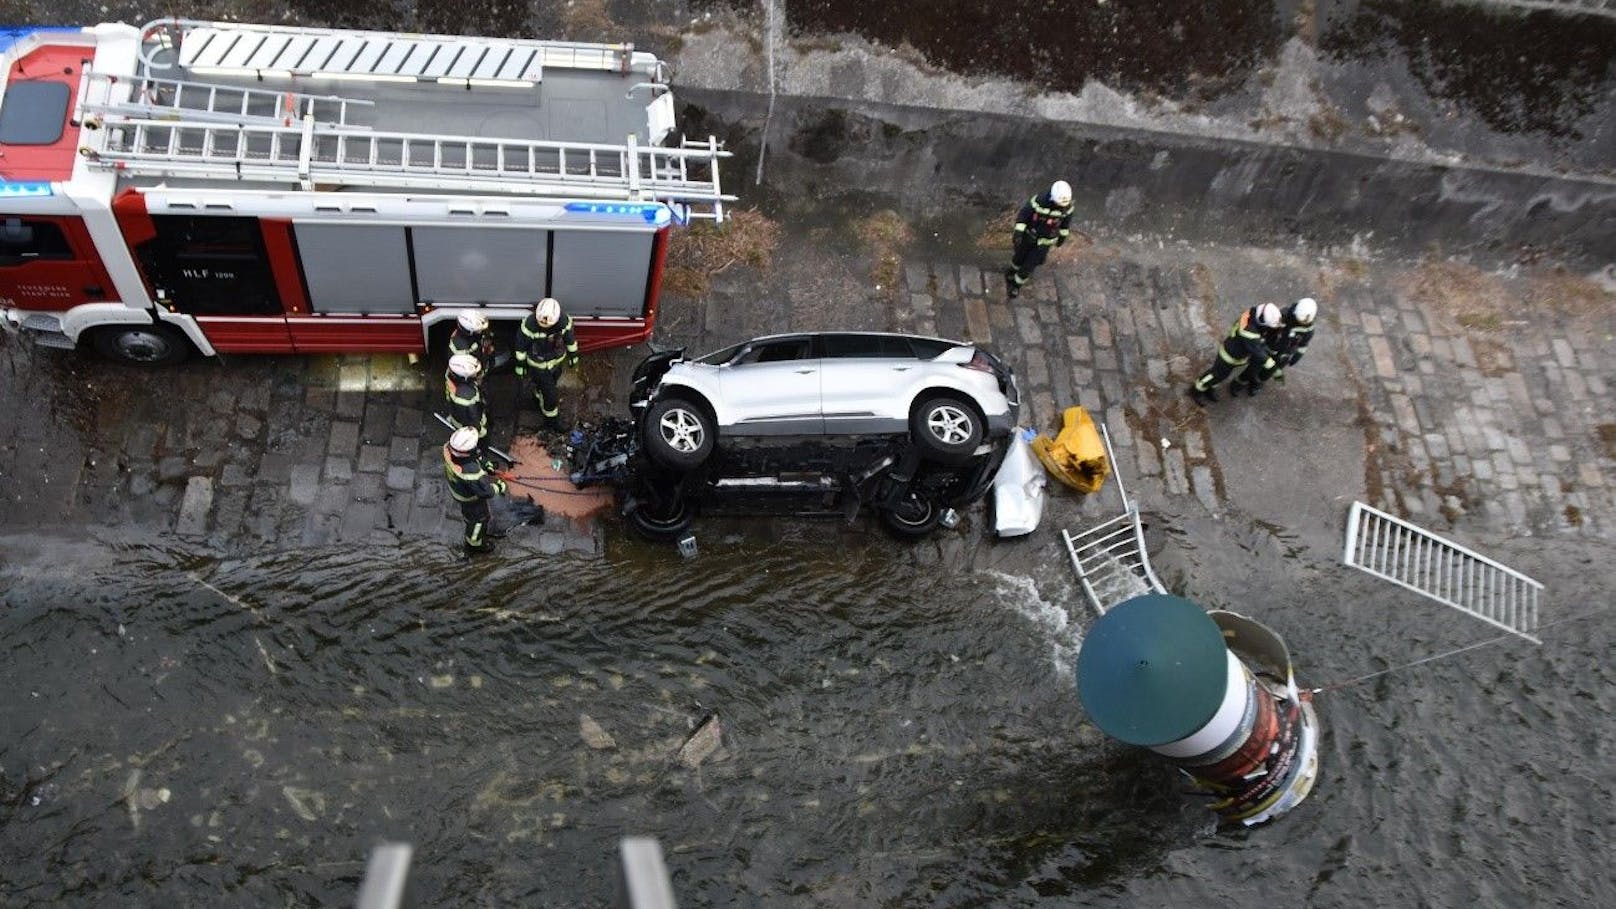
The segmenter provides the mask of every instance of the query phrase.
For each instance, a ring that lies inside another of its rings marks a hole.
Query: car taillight
[[[967,368],[985,372],[992,374],[996,374],[996,370],[992,361],[981,352],[976,351],[970,361],[960,364],[963,368]]]

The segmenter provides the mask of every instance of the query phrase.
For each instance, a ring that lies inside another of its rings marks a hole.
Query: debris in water
[[[695,769],[722,746],[722,729],[718,714],[713,712],[704,717],[679,749],[676,757],[684,766]]]
[[[126,780],[120,799],[125,802],[133,826],[137,831],[140,823],[139,812],[140,808],[137,796],[137,790],[142,774],[142,769],[134,768],[130,773]]]
[[[453,674],[431,675],[428,681],[430,687],[437,689],[442,689],[452,687],[455,683],[455,678]]]
[[[598,750],[611,749],[616,747],[615,740],[600,724],[587,714],[580,713],[579,719],[580,725],[580,734],[587,747]]]
[[[262,658],[265,665],[272,674],[278,674],[278,668],[259,638],[255,635],[253,639]]]
[[[295,787],[287,786],[283,788],[283,794],[296,814],[305,821],[316,821],[325,808],[325,799],[323,794],[317,791]]]
[[[152,810],[169,801],[171,797],[171,791],[165,787],[159,788],[143,788],[138,791],[136,798],[140,808],[146,810]]]

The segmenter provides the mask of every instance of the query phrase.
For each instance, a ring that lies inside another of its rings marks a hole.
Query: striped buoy
[[[1077,664],[1077,692],[1092,720],[1109,736],[1168,757],[1201,788],[1218,798],[1211,806],[1223,821],[1254,824],[1274,818],[1301,801],[1311,790],[1318,773],[1318,723],[1312,707],[1297,691],[1284,643],[1270,630],[1249,618],[1226,612],[1208,613],[1187,599],[1150,593],[1122,602],[1103,615],[1086,633]]]

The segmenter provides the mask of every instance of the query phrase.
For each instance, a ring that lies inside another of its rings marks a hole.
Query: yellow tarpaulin
[[[1097,491],[1103,484],[1111,469],[1102,439],[1089,413],[1079,405],[1064,410],[1062,430],[1052,439],[1042,434],[1031,441],[1031,448],[1049,473],[1067,485],[1085,494]]]

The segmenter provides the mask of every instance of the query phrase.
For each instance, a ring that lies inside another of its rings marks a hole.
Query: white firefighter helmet
[[[1050,190],[1051,199],[1058,205],[1063,206],[1069,205],[1072,200],[1072,188],[1068,182],[1064,180],[1058,180],[1053,183]]]
[[[456,354],[449,358],[448,367],[451,374],[463,379],[473,379],[481,372],[481,364],[476,356],[469,354]]]
[[[467,426],[455,430],[450,437],[449,446],[452,452],[463,454],[471,453],[476,449],[479,442],[479,431],[474,427]]]
[[[471,333],[479,333],[487,330],[489,326],[489,321],[482,313],[471,310],[460,312],[457,318],[457,323],[460,328]]]
[[[561,306],[558,300],[548,297],[543,299],[535,306],[534,315],[537,324],[542,328],[549,328],[561,320]]]
[[[1297,322],[1303,325],[1309,325],[1314,321],[1317,311],[1317,302],[1312,298],[1300,298],[1293,307],[1293,315]]]
[[[1257,309],[1257,321],[1260,327],[1267,328],[1276,328],[1280,326],[1282,319],[1281,309],[1276,305],[1271,303],[1263,303]]]

